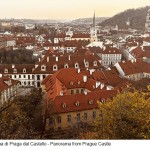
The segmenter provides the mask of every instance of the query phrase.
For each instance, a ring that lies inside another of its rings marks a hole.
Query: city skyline
[[[28,19],[26,18],[35,19],[70,19],[85,18],[92,17],[95,9],[96,15],[96,17],[111,17],[118,13],[123,11],[129,9],[147,6],[150,4],[147,0],[125,0],[127,1],[114,0],[113,3],[109,0],[102,1],[96,0],[75,0],[63,0],[63,2],[59,0],[51,1],[53,0],[28,0],[24,1],[16,0],[3,0],[1,4],[1,13],[0,18],[14,18],[19,19],[23,18]]]

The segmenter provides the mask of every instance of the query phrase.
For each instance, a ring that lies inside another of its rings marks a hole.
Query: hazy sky
[[[92,17],[93,15],[94,9],[96,13],[96,16],[103,16],[110,17],[114,15],[119,12],[123,11],[130,8],[135,8],[142,7],[148,5],[150,5],[150,0],[1,0],[0,7],[0,18],[24,18],[45,19],[73,19],[83,17]]]

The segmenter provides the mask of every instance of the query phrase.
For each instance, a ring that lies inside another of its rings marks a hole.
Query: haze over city
[[[97,0],[57,0],[27,0],[23,1],[17,0],[2,0],[1,3],[1,13],[0,18],[22,18],[43,19],[73,19],[87,17],[91,17],[95,9],[96,15],[96,16],[101,17],[110,17],[114,15],[127,9],[134,8],[142,7],[150,4],[148,0],[126,0],[122,1],[118,0],[114,0],[112,3],[112,0],[107,0],[103,1]]]

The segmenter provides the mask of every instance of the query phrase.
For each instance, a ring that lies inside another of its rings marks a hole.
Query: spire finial
[[[94,11],[93,22],[93,26],[95,29],[95,9]]]

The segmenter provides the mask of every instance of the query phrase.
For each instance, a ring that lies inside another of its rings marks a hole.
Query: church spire
[[[95,29],[95,11],[94,9],[93,21],[93,26]]]

